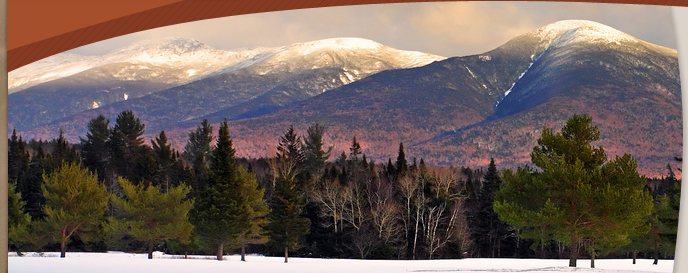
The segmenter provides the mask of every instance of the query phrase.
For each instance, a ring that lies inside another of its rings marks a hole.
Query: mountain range
[[[10,130],[14,127],[26,138],[51,138],[62,128],[73,142],[85,134],[87,121],[101,113],[113,119],[122,110],[133,110],[147,126],[148,138],[164,129],[180,149],[189,133],[205,117],[215,124],[228,118],[239,155],[257,157],[272,153],[280,135],[293,123],[302,134],[308,125],[317,122],[327,127],[326,142],[335,146],[335,155],[347,151],[351,139],[356,136],[368,157],[380,162],[395,156],[399,143],[403,141],[409,157],[422,158],[430,164],[485,166],[492,156],[502,168],[525,165],[543,127],[560,128],[571,114],[589,114],[601,132],[601,139],[594,144],[603,146],[610,156],[630,153],[638,159],[641,172],[648,175],[663,174],[665,165],[682,153],[682,125],[680,85],[676,50],[647,43],[610,27],[590,21],[571,20],[554,23],[514,38],[496,49],[477,55],[447,58],[424,53],[396,50],[369,40],[354,38],[337,38],[282,47],[227,51],[212,49],[196,41],[176,39],[135,45],[101,57],[59,56],[35,64],[34,73],[28,73],[29,65],[15,77],[10,73],[10,88],[17,90],[9,96]],[[74,67],[84,70],[69,75],[53,76]],[[57,108],[56,101],[66,102],[69,107]]]

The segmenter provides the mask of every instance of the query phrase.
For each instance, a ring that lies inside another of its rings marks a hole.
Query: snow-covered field
[[[63,259],[59,258],[59,253],[27,253],[22,257],[17,257],[15,253],[10,253],[8,259],[9,273],[28,272],[74,273],[87,272],[105,273],[194,272],[267,272],[332,273],[373,272],[377,273],[398,272],[444,272],[479,273],[531,272],[544,273],[553,272],[600,273],[625,273],[672,272],[673,260],[660,260],[658,265],[652,265],[652,260],[638,260],[636,266],[629,260],[614,260],[600,259],[596,260],[596,269],[589,269],[589,260],[578,260],[578,268],[568,268],[568,260],[506,259],[473,259],[417,261],[395,261],[328,259],[290,258],[287,265],[282,257],[247,256],[247,262],[241,262],[239,256],[226,256],[224,261],[213,260],[211,256],[190,256],[188,260],[180,256],[156,253],[153,260],[148,260],[146,254],[115,253],[67,253],[67,257]]]

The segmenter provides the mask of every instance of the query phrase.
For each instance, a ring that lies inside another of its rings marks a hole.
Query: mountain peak
[[[292,44],[283,48],[265,60],[257,64],[254,68],[257,74],[263,74],[279,72],[294,72],[322,68],[341,68],[348,71],[352,71],[356,76],[346,76],[349,80],[366,76],[383,70],[416,67],[425,65],[435,61],[447,59],[444,57],[421,52],[400,50],[363,38],[331,38],[320,40]]]
[[[563,20],[548,25],[535,30],[534,34],[544,40],[554,45],[559,46],[582,42],[592,43],[615,44],[619,45],[622,43],[639,41],[637,39],[623,32],[603,24],[586,20]]]
[[[209,48],[208,46],[195,39],[172,37],[162,39],[144,40],[136,42],[130,45],[120,49],[110,54],[116,54],[122,52],[128,52],[135,51],[139,52],[149,50],[162,50],[173,53],[179,54]]]
[[[296,43],[289,47],[302,49],[303,50],[302,54],[306,54],[311,53],[308,51],[323,50],[342,50],[340,49],[358,50],[362,49],[371,50],[378,49],[384,47],[383,45],[371,40],[366,39],[362,38],[332,38],[326,39],[302,43]]]

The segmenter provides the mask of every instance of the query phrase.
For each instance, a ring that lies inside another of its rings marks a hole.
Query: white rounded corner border
[[[683,136],[683,143],[686,143],[687,136],[686,131],[688,120],[686,117],[688,101],[688,7],[672,7],[673,17],[677,40],[677,51],[679,59],[679,65],[682,90]],[[677,241],[676,254],[674,260],[674,273],[681,272],[688,272],[688,203],[684,200],[680,206],[679,231]],[[688,196],[688,187],[682,187],[682,196]],[[683,158],[688,158],[688,151],[683,147]],[[683,162],[682,170],[686,170],[686,161]]]

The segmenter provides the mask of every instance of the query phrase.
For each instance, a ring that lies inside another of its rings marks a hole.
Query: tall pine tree
[[[328,147],[326,151],[324,148],[324,144],[323,139],[325,128],[317,123],[316,123],[307,128],[307,134],[304,140],[303,152],[305,173],[308,174],[310,180],[315,180],[320,179],[325,172],[326,165],[333,147]]]
[[[156,163],[156,168],[155,175],[153,179],[154,185],[158,185],[165,191],[169,191],[170,187],[175,187],[178,183],[174,171],[175,164],[177,159],[175,150],[171,148],[171,144],[168,144],[168,140],[165,131],[161,131],[158,137],[151,141],[153,155]]]
[[[395,167],[396,178],[397,180],[402,177],[408,174],[408,163],[405,155],[403,143],[399,143],[398,154]]]
[[[299,238],[309,232],[310,223],[309,219],[300,217],[304,204],[304,199],[302,194],[298,189],[294,175],[279,176],[276,181],[275,191],[269,203],[271,211],[268,215],[269,222],[266,226],[272,245],[276,247],[284,250],[285,263],[287,264],[290,250],[294,251],[300,247],[299,242]]]
[[[224,120],[219,130],[217,142],[211,153],[210,162],[210,175],[207,185],[196,199],[191,215],[191,221],[195,228],[195,232],[200,238],[216,248],[217,261],[223,259],[225,245],[236,242],[241,234],[251,229],[252,212],[248,197],[241,192],[243,182],[235,158],[235,152],[229,132],[228,123]]]
[[[145,125],[136,117],[132,111],[123,111],[116,117],[116,123],[111,131],[110,142],[111,163],[115,170],[117,176],[121,176],[135,183],[139,183],[143,181],[150,181],[150,180],[155,169],[150,150],[148,146],[143,145],[144,141],[142,136],[145,131]]]
[[[103,115],[99,115],[99,116],[89,121],[88,126],[88,132],[85,139],[80,137],[82,148],[82,161],[84,166],[94,172],[96,172],[100,181],[104,181],[106,177],[107,168],[110,155],[110,150],[108,146],[108,143],[110,135],[110,127],[109,129],[110,120]]]
[[[213,128],[209,123],[207,119],[204,119],[201,124],[197,127],[195,131],[190,133],[182,155],[185,160],[191,164],[191,173],[192,179],[191,184],[194,193],[204,188],[208,177],[208,159],[211,149],[211,143],[213,140]]]
[[[493,258],[507,256],[500,252],[505,246],[503,245],[508,243],[507,238],[512,238],[508,225],[500,220],[493,209],[494,197],[502,182],[498,172],[493,157],[483,178],[482,186],[480,189],[477,202],[477,215],[472,216],[472,236],[480,257],[488,257]]]

